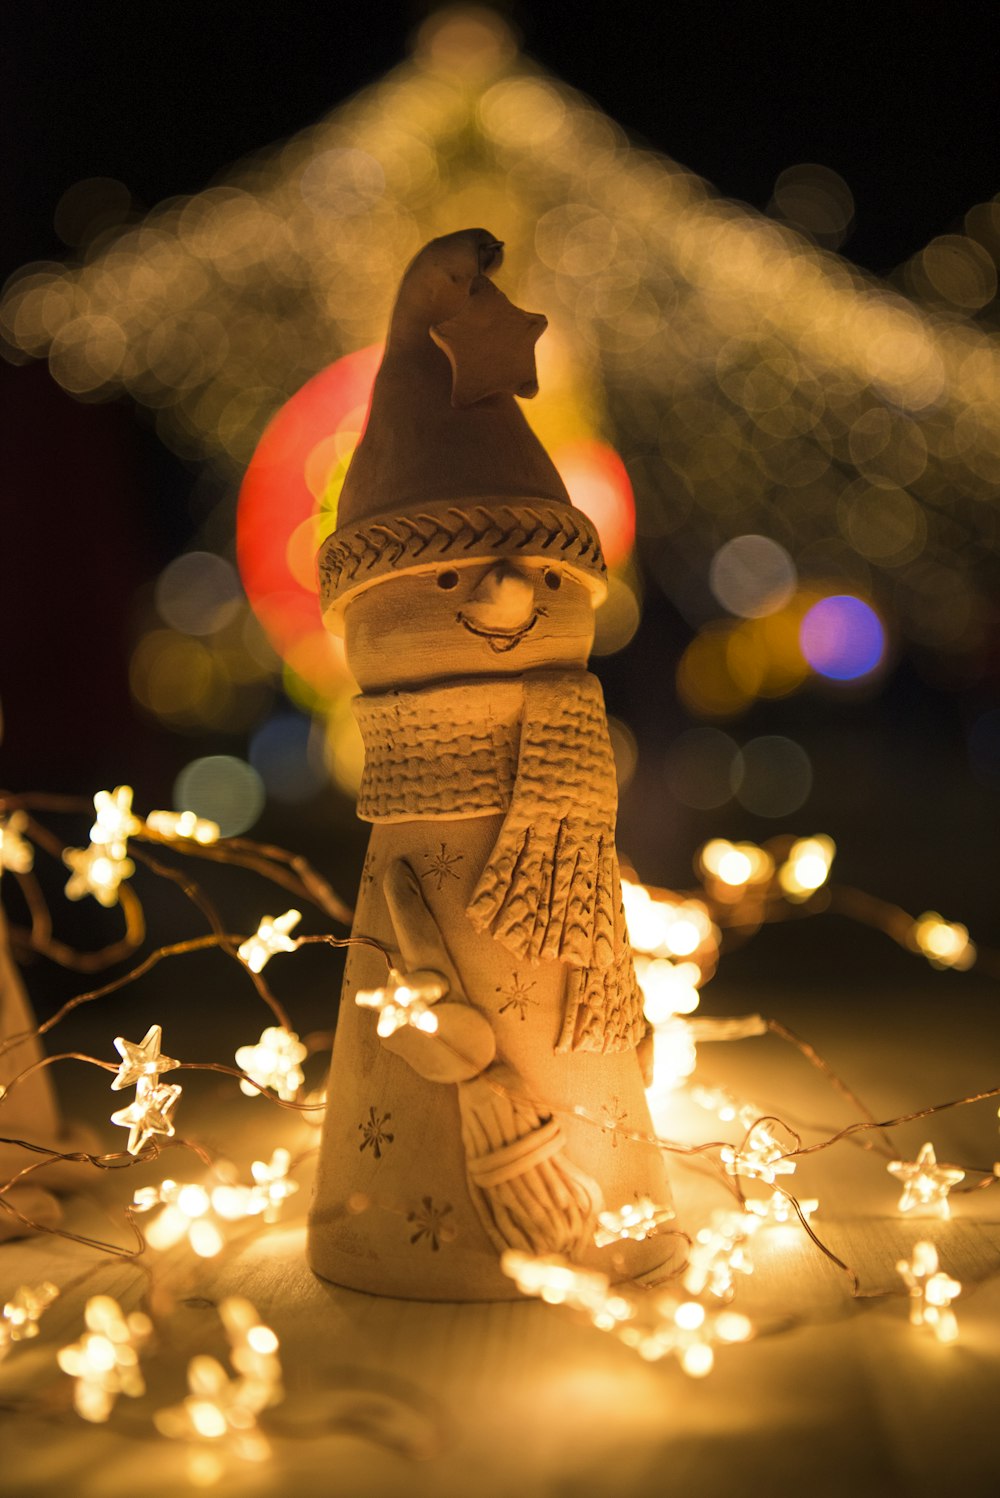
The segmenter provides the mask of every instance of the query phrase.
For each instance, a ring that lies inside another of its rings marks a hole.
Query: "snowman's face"
[[[573,669],[585,666],[593,640],[594,625],[592,601],[586,586],[558,565],[503,559],[414,571],[378,583],[348,602],[343,620],[348,661],[361,688],[369,691],[412,686],[459,677],[519,673],[534,669]]]

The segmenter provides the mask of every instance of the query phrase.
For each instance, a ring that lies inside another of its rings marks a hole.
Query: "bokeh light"
[[[865,677],[874,671],[883,660],[886,643],[882,623],[873,608],[857,597],[847,594],[830,596],[813,605],[803,619],[799,639],[803,653],[815,672],[832,680],[849,681]]]
[[[259,774],[269,796],[285,804],[297,804],[309,801],[319,793],[327,782],[322,750],[322,740],[311,719],[297,714],[283,713],[269,719],[256,729],[250,740],[248,757],[250,765]]]
[[[785,817],[800,809],[808,799],[812,786],[812,769],[809,757],[801,746],[789,738],[778,735],[766,735],[749,740],[740,751],[732,770],[732,788],[737,800],[748,811],[756,815],[769,818]]]
[[[217,823],[222,837],[236,836],[250,829],[257,820],[265,804],[265,787],[258,772],[244,761],[230,755],[213,755],[193,760],[181,771],[175,782],[173,794],[174,808],[179,811],[186,810]]]
[[[794,563],[784,547],[762,535],[743,535],[734,538],[721,547],[712,560],[709,573],[710,586],[716,599],[729,613],[747,618],[759,618],[775,613],[789,602],[794,592],[797,579]]]
[[[666,782],[671,795],[683,805],[696,810],[715,810],[732,800],[734,770],[739,754],[738,744],[727,734],[710,726],[687,729],[677,736],[668,752],[665,766]]]
[[[157,610],[166,624],[173,629],[194,636],[209,635],[233,619],[239,611],[242,598],[242,590],[234,567],[222,557],[205,551],[193,551],[180,555],[162,571],[155,585],[155,599]]]

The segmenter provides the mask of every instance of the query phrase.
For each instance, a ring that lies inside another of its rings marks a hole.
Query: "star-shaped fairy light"
[[[229,1224],[257,1217],[268,1223],[276,1222],[286,1200],[298,1190],[298,1184],[288,1176],[292,1158],[287,1150],[279,1148],[274,1151],[270,1162],[254,1161],[251,1167],[253,1185],[238,1182],[235,1168],[222,1161],[215,1166],[215,1180],[204,1183],[180,1182],[166,1178],[159,1185],[140,1187],[133,1196],[132,1209],[142,1214],[162,1207],[145,1231],[146,1245],[157,1251],[167,1250],[185,1238],[192,1251],[201,1258],[214,1258],[226,1244]]]
[[[149,1139],[156,1135],[172,1137],[175,1131],[170,1116],[182,1092],[182,1086],[175,1084],[161,1084],[156,1077],[142,1076],[138,1080],[135,1100],[127,1107],[112,1114],[110,1122],[130,1130],[126,1147],[129,1154],[138,1154]]]
[[[745,1212],[720,1210],[712,1213],[710,1223],[698,1230],[690,1249],[688,1265],[683,1278],[684,1287],[693,1296],[706,1292],[720,1299],[730,1299],[734,1292],[734,1274],[750,1275],[754,1270],[748,1247],[749,1241],[760,1225],[760,1219]]]
[[[71,876],[65,887],[65,896],[71,900],[78,900],[90,894],[108,909],[118,903],[120,884],[135,872],[133,860],[123,856],[116,856],[111,848],[92,842],[86,849],[66,848],[61,859],[71,871]]]
[[[431,1006],[447,994],[449,985],[442,975],[431,970],[422,970],[406,975],[394,968],[390,968],[385,986],[371,990],[359,990],[354,997],[358,1006],[378,1010],[377,1034],[384,1039],[400,1029],[410,1026],[430,1035],[436,1032],[439,1024]]]
[[[659,1206],[650,1199],[643,1197],[632,1203],[626,1203],[619,1211],[601,1211],[598,1216],[599,1225],[594,1234],[595,1246],[601,1247],[626,1239],[641,1241],[656,1233],[661,1225],[673,1219],[675,1214],[671,1207]]]
[[[277,1220],[284,1202],[298,1190],[298,1183],[290,1178],[291,1155],[287,1149],[276,1147],[269,1162],[258,1160],[252,1161],[251,1170],[254,1185],[251,1191],[254,1212],[260,1211],[265,1222],[273,1222]]]
[[[704,1377],[713,1370],[715,1358],[714,1345],[739,1343],[750,1339],[753,1329],[747,1317],[731,1310],[714,1311],[693,1300],[682,1301],[669,1294],[653,1297],[644,1315],[621,1326],[617,1333],[622,1341],[634,1348],[646,1361],[657,1361],[668,1355],[675,1356],[684,1372],[693,1377]]]
[[[944,1343],[954,1342],[958,1336],[957,1321],[950,1302],[961,1293],[961,1283],[940,1270],[936,1247],[928,1241],[916,1242],[911,1259],[897,1261],[896,1268],[910,1292],[910,1324],[929,1327],[937,1340]]]
[[[147,829],[164,838],[190,840],[204,846],[218,842],[221,830],[219,824],[197,816],[193,811],[187,810],[180,813],[161,810],[150,811],[146,818]]]
[[[745,1200],[745,1211],[759,1220],[761,1226],[782,1226],[798,1224],[800,1220],[799,1213],[807,1222],[818,1209],[819,1203],[817,1199],[797,1198],[798,1213],[795,1209],[789,1196],[779,1189],[774,1191],[767,1200],[750,1198]]]
[[[938,1164],[933,1144],[927,1141],[921,1148],[915,1162],[897,1161],[889,1163],[886,1169],[903,1184],[903,1191],[898,1204],[899,1211],[938,1216],[943,1219],[950,1219],[949,1191],[964,1178],[965,1172],[957,1168]]]
[[[27,873],[33,866],[34,850],[23,834],[28,825],[28,815],[20,810],[13,813],[7,818],[0,818],[0,870],[7,869],[17,873]]]
[[[712,1370],[715,1344],[745,1341],[752,1335],[752,1325],[745,1316],[728,1310],[710,1310],[696,1301],[682,1300],[670,1293],[656,1295],[637,1286],[622,1289],[611,1287],[608,1276],[576,1266],[557,1256],[535,1256],[510,1249],[503,1254],[500,1268],[513,1279],[522,1293],[586,1314],[596,1328],[612,1333],[646,1360],[655,1361],[674,1354],[687,1374],[700,1378]]]
[[[142,1078],[150,1079],[158,1077],[161,1073],[178,1068],[181,1063],[161,1054],[162,1028],[154,1023],[149,1029],[141,1042],[133,1043],[121,1037],[115,1038],[114,1045],[123,1059],[114,1080],[111,1084],[112,1090],[119,1090],[138,1084]]]
[[[275,953],[296,951],[298,943],[288,935],[301,919],[301,913],[295,909],[289,909],[278,917],[264,916],[261,921],[255,934],[239,945],[238,954],[252,972],[259,973]]]
[[[266,1028],[257,1043],[240,1047],[235,1054],[236,1064],[253,1081],[241,1080],[240,1087],[246,1096],[259,1096],[261,1087],[273,1089],[283,1101],[293,1101],[305,1081],[301,1066],[308,1053],[297,1034],[289,1029],[275,1026]]]
[[[914,924],[913,941],[934,968],[965,971],[974,965],[977,954],[976,946],[969,940],[968,929],[963,925],[946,921],[936,912],[930,911],[921,915]]]
[[[535,344],[548,325],[544,315],[528,313],[517,307],[488,279],[480,277],[473,283],[468,301],[457,316],[430,329],[431,338],[445,353],[452,367],[452,401],[455,406],[467,407],[488,396],[501,392],[530,398],[538,393],[538,385],[535,361]]]
[[[125,858],[128,838],[141,830],[142,824],[132,811],[133,790],[130,786],[122,785],[115,788],[113,792],[99,791],[94,796],[96,818],[90,832],[91,842],[107,850],[113,859],[120,860]]]
[[[810,898],[828,879],[836,849],[833,840],[827,835],[819,834],[813,837],[797,840],[792,846],[779,872],[779,883],[785,896],[793,902],[800,903]]]
[[[188,1366],[188,1396],[178,1405],[162,1409],[153,1416],[157,1428],[165,1437],[210,1446],[210,1463],[194,1462],[192,1471],[201,1486],[222,1476],[217,1454],[223,1448],[242,1460],[263,1461],[270,1455],[270,1446],[257,1421],[262,1410],[279,1402],[283,1396],[278,1336],[263,1322],[250,1302],[235,1296],[221,1301],[219,1309],[230,1343],[231,1375],[218,1360],[202,1354],[192,1359]]]
[[[60,1294],[59,1288],[53,1283],[46,1281],[34,1287],[22,1285],[13,1293],[0,1312],[0,1362],[7,1355],[13,1343],[32,1339],[39,1334],[39,1322],[45,1311]]]
[[[73,1402],[77,1411],[84,1419],[97,1423],[107,1420],[118,1396],[140,1397],[146,1390],[139,1364],[139,1352],[152,1334],[152,1323],[142,1312],[131,1312],[126,1317],[113,1297],[99,1295],[88,1300],[85,1309],[86,1332],[79,1341],[61,1349],[57,1355],[59,1367],[76,1380]]]
[[[760,1180],[773,1185],[776,1176],[794,1173],[796,1162],[786,1157],[788,1152],[779,1142],[765,1123],[761,1120],[752,1127],[743,1146],[740,1150],[730,1146],[724,1146],[719,1154],[727,1174]]]

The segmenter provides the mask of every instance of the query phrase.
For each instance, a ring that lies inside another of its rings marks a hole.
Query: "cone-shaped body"
[[[363,692],[355,704],[367,754],[358,814],[374,824],[353,933],[377,944],[352,948],[347,965],[309,1235],[309,1259],[316,1272],[342,1285],[394,1296],[464,1301],[517,1295],[498,1265],[504,1247],[560,1255],[620,1278],[656,1270],[673,1255],[669,1236],[595,1247],[597,1215],[647,1198],[666,1208],[670,1192],[646,1107],[636,1048],[645,1030],[625,931],[614,839],[616,787],[600,687],[585,670],[603,567],[590,524],[573,508],[514,403],[513,391],[534,389],[522,346],[537,337],[537,321],[515,308],[468,312],[495,242],[485,231],[466,231],[423,250],[404,279],[366,436],[345,485],[346,508],[323,556],[329,613],[342,619],[349,660]],[[492,413],[477,454],[469,418]],[[440,273],[456,256],[466,278],[461,285]]]

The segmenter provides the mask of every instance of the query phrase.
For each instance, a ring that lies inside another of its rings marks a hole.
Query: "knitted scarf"
[[[503,812],[503,824],[466,910],[474,929],[490,933],[518,958],[559,960],[569,967],[565,1010],[557,1050],[607,1052],[631,1049],[646,1030],[625,926],[614,834],[618,792],[601,688],[596,678],[585,672],[537,672],[520,677],[479,678],[447,686],[358,697],[353,704],[365,744],[365,765],[358,805],[358,817],[372,822],[451,821]]]

